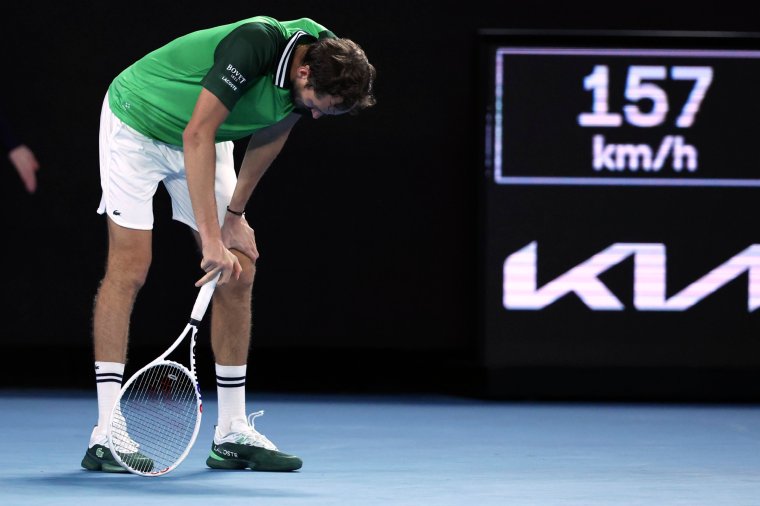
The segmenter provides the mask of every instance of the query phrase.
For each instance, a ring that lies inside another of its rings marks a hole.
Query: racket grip
[[[201,321],[207,309],[221,273],[219,273],[213,278],[201,287],[191,314],[191,318],[197,321]]]

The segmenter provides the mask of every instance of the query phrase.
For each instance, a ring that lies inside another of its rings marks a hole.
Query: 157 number
[[[668,74],[668,67],[636,65],[629,67],[625,91],[625,98],[634,103],[623,106],[623,114],[609,111],[609,68],[605,65],[596,65],[591,73],[584,80],[584,89],[593,93],[592,112],[581,113],[578,117],[578,123],[583,127],[617,127],[622,125],[624,115],[629,124],[639,127],[654,127],[663,123],[669,110],[668,96],[664,89],[651,81],[662,81],[668,79],[694,81],[691,91],[675,122],[676,127],[687,128],[692,125],[713,78],[713,68],[704,66],[672,66]],[[636,104],[643,100],[649,100],[653,105],[645,112]]]

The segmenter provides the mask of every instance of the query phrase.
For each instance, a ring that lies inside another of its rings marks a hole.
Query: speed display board
[[[650,32],[544,32],[488,30],[480,34],[482,155],[480,191],[480,316],[483,362],[489,367],[760,367],[760,136],[760,40],[753,34]]]

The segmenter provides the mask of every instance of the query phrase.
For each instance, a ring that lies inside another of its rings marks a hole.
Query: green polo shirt
[[[135,62],[116,77],[109,87],[109,105],[114,114],[125,123],[146,136],[173,145],[182,146],[182,132],[189,121],[201,89],[205,88],[215,95],[231,112],[216,134],[216,142],[240,139],[281,120],[294,110],[290,87],[289,71],[296,45],[335,35],[321,25],[307,18],[290,21],[278,21],[270,17],[258,16],[230,24],[194,32],[176,39]]]

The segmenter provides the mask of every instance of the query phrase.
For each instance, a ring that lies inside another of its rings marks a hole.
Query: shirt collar
[[[291,66],[295,53],[295,49],[302,37],[307,37],[307,39],[302,40],[301,43],[313,38],[303,31],[299,30],[292,35],[288,40],[278,62],[274,83],[278,87],[282,89],[291,89],[291,84],[289,74]]]

